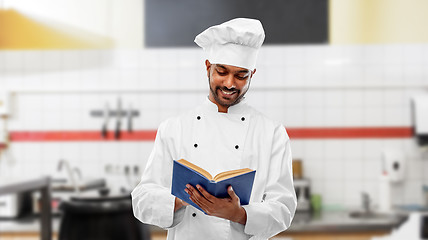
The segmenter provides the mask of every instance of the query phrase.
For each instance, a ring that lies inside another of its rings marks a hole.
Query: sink
[[[80,180],[77,187],[78,187],[79,191],[84,191],[103,188],[106,186],[106,180],[102,178],[98,178],[100,179],[86,179]],[[52,191],[57,192],[74,192],[75,190],[75,186],[65,179],[54,179],[53,178],[51,187]]]
[[[394,214],[372,212],[354,211],[355,212],[350,212],[349,215],[351,218],[366,219],[391,219],[396,217],[396,215]]]

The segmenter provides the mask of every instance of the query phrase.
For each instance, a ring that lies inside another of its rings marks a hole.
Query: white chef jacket
[[[292,172],[292,162],[289,138],[284,127],[270,120],[249,106],[243,101],[229,108],[227,113],[218,112],[218,107],[207,98],[203,104],[195,109],[184,114],[164,121],[159,127],[153,149],[142,177],[141,181],[132,193],[133,208],[134,214],[140,221],[168,229],[168,240],[249,239],[267,239],[287,229],[290,225],[296,209],[296,197],[293,185]],[[175,196],[171,195],[171,188],[173,160],[185,159],[201,167],[209,172],[214,176],[223,171],[245,168],[256,169],[256,173],[249,205],[243,206],[247,214],[247,221],[244,225],[220,218],[206,215],[190,205],[182,208],[174,213]]]

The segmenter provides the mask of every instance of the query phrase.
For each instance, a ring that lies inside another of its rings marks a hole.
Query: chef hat
[[[255,68],[258,51],[264,41],[265,35],[261,22],[255,19],[241,18],[236,18],[216,26],[212,26],[196,36],[195,41],[196,44],[204,49],[208,56],[208,60],[212,63],[230,65],[247,69],[252,70]]]

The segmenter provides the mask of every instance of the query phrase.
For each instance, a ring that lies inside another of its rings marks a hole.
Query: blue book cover
[[[219,198],[225,198],[229,197],[227,190],[228,186],[232,186],[234,191],[240,199],[241,205],[248,205],[251,195],[252,188],[256,171],[247,168],[229,171],[218,174],[213,178],[208,172],[193,164],[183,159],[180,160],[174,160],[171,193],[177,197],[202,211],[204,211],[190,200],[188,194],[183,190],[186,189],[186,184],[190,184],[195,187],[198,184],[202,186],[210,194]]]

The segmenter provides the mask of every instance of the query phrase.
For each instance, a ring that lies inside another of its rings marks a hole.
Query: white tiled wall
[[[12,116],[8,124],[10,131],[65,130],[100,130],[104,119],[90,117],[90,110],[103,109],[108,102],[110,109],[115,109],[119,97],[125,110],[130,107],[140,110],[140,116],[134,119],[134,129],[156,129],[162,120],[197,105],[208,94],[203,52],[196,48],[181,48],[122,51],[108,50],[74,51],[0,51],[0,88],[14,92],[13,99]],[[272,118],[279,120],[287,127],[314,127],[411,126],[410,98],[418,94],[427,94],[428,84],[428,45],[422,45],[312,46],[265,46],[259,56],[258,67],[247,98],[252,105]],[[393,148],[403,150],[407,161],[406,180],[394,187],[394,203],[399,204],[422,203],[421,185],[428,184],[428,161],[420,158],[413,139],[354,139],[312,140],[297,139],[292,141],[293,156],[303,160],[305,176],[312,179],[312,191],[322,194],[324,204],[330,206],[359,206],[361,191],[367,191],[376,201],[377,179],[381,171],[381,153],[384,149]],[[11,144],[10,156],[0,159],[0,176],[9,176],[49,174],[62,175],[57,170],[57,162],[61,159],[68,159],[73,166],[80,166],[84,176],[110,176],[110,182],[119,185],[126,185],[125,177],[118,175],[106,175],[105,169],[106,165],[121,166],[127,165],[144,167],[152,147],[153,142],[27,142],[15,142]],[[115,121],[111,118],[109,128],[113,130]]]

